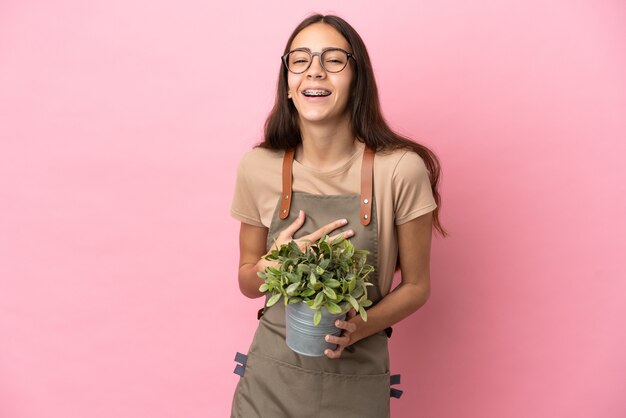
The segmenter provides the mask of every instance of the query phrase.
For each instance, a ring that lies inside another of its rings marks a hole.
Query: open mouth
[[[302,92],[303,95],[309,97],[321,97],[328,96],[332,93],[330,91],[321,89],[307,89]]]

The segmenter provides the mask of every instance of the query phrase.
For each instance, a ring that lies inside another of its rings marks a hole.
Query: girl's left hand
[[[325,349],[324,353],[328,358],[335,359],[340,357],[344,349],[352,343],[351,338],[351,334],[355,332],[357,328],[356,324],[349,320],[357,315],[353,308],[347,313],[346,320],[338,320],[334,323],[336,327],[343,330],[341,336],[326,335],[325,340],[330,343],[337,344],[336,350]]]

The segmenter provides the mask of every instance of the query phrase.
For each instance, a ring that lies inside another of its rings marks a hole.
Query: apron
[[[345,349],[339,359],[303,356],[289,349],[285,341],[285,307],[281,301],[264,311],[247,356],[238,353],[236,360],[241,363],[234,372],[242,376],[236,389],[232,405],[231,418],[320,418],[324,417],[361,418],[383,418],[389,416],[390,384],[399,383],[399,376],[390,377],[387,335],[384,331],[363,339]],[[345,218],[349,221],[346,226],[331,233],[335,234],[343,230],[352,229],[356,233],[350,239],[356,248],[370,251],[366,263],[377,266],[377,219],[372,190],[373,163],[374,153],[366,147],[364,152],[361,177],[361,195],[316,195],[298,192],[292,194],[291,181],[293,150],[286,151],[283,163],[283,193],[277,205],[268,233],[267,249],[273,244],[273,238],[297,218],[299,210],[305,210],[306,222],[295,235],[294,239],[308,234],[337,219]],[[381,300],[376,269],[367,277],[375,285],[368,288],[368,295],[374,304]],[[401,391],[391,388],[391,396],[400,397]]]

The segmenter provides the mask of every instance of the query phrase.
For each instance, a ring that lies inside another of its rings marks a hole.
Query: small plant
[[[265,256],[265,259],[278,262],[278,267],[268,267],[257,275],[265,281],[258,289],[262,292],[269,292],[273,295],[268,299],[266,307],[276,304],[283,296],[285,305],[304,301],[310,308],[316,311],[314,315],[314,325],[318,325],[322,316],[321,308],[326,308],[329,313],[334,314],[346,313],[352,308],[359,313],[363,320],[367,321],[366,308],[372,305],[367,294],[367,287],[374,285],[365,279],[375,268],[366,263],[368,251],[355,249],[351,242],[341,237],[332,240],[326,236],[313,243],[303,252],[294,241],[282,245]]]

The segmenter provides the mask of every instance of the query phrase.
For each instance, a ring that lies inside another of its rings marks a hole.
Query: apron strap
[[[361,189],[360,212],[360,220],[362,225],[366,226],[370,224],[371,220],[373,185],[373,166],[375,151],[366,146],[363,156],[361,172]]]
[[[375,151],[366,146],[364,151],[361,172],[360,218],[361,224],[365,226],[369,225],[371,221],[373,186],[373,166]],[[292,199],[292,169],[295,152],[294,148],[286,150],[283,158],[282,175],[282,191],[279,218],[283,220],[288,218]]]
[[[282,220],[286,219],[289,215],[291,203],[292,183],[292,166],[295,153],[295,149],[292,148],[285,151],[282,170],[282,192],[280,209],[279,218]]]

